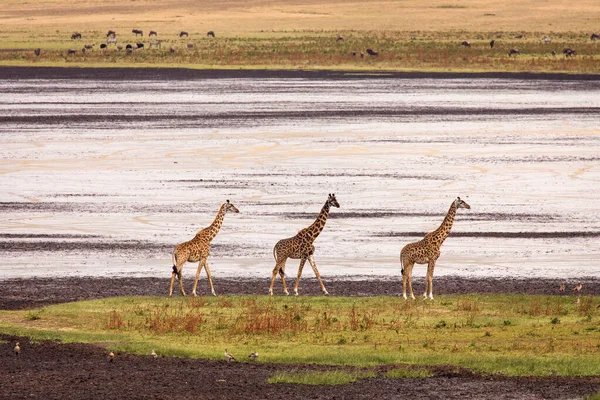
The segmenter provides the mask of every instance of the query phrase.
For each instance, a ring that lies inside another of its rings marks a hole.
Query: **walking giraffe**
[[[228,200],[222,204],[213,222],[210,226],[199,231],[192,240],[177,245],[172,254],[173,266],[172,278],[170,284],[169,297],[173,296],[172,295],[175,278],[178,278],[182,295],[186,296],[183,285],[182,278],[182,271],[183,265],[187,262],[199,262],[199,263],[193,287],[192,293],[195,297],[197,285],[202,268],[203,266],[206,270],[212,294],[216,296],[213,286],[209,266],[207,260],[210,253],[210,244],[219,231],[226,213],[229,212],[239,213],[239,210]]]
[[[402,268],[403,288],[403,297],[407,300],[406,289],[407,280],[412,300],[415,298],[413,293],[412,284],[412,272],[414,264],[428,264],[425,285],[424,298],[427,299],[427,291],[429,287],[429,298],[433,301],[433,291],[432,286],[433,274],[436,262],[440,255],[440,248],[450,232],[453,224],[457,208],[463,208],[470,209],[469,205],[458,197],[452,203],[443,222],[438,229],[425,235],[421,241],[408,244],[402,249],[400,256],[400,260]]]
[[[289,238],[280,240],[275,246],[273,252],[276,264],[273,270],[269,294],[272,295],[275,279],[278,273],[281,277],[284,291],[286,295],[289,295],[286,285],[284,274],[285,265],[287,258],[300,259],[299,269],[294,287],[294,293],[298,296],[298,287],[303,268],[306,261],[308,259],[324,294],[329,295],[321,279],[314,260],[314,254],[315,248],[313,243],[324,228],[329,212],[331,206],[339,208],[339,204],[336,199],[334,194],[329,194],[328,198],[315,221],[315,222],[308,227],[300,230],[296,236]]]

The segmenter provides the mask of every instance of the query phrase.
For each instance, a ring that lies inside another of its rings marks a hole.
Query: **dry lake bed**
[[[273,244],[312,223],[330,193],[335,193],[341,207],[333,210],[316,243],[316,261],[322,276],[398,277],[400,248],[439,226],[452,201],[459,195],[471,205],[471,210],[460,210],[436,268],[436,276],[491,277],[545,277],[571,279],[600,276],[600,216],[598,205],[600,182],[600,80],[595,78],[538,76],[498,76],[320,73],[180,73],[168,71],[131,70],[15,73],[6,67],[0,71],[0,273],[2,279],[53,276],[170,276],[172,248],[212,222],[219,207],[228,198],[242,213],[228,216],[214,241],[210,262],[214,280],[220,277],[268,278],[274,265]],[[290,260],[286,272],[294,278],[298,261]],[[191,279],[196,266],[188,263],[183,274]],[[415,266],[415,276],[425,275],[425,266]]]

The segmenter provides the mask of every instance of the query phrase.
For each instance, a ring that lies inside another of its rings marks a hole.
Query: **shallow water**
[[[273,244],[312,223],[330,192],[336,194],[342,208],[333,210],[324,230],[315,243],[317,264],[322,275],[399,275],[399,249],[439,226],[456,195],[470,203],[472,210],[460,210],[436,268],[436,275],[554,277],[600,276],[600,219],[597,203],[600,181],[599,82],[498,79],[237,79],[176,80],[172,81],[0,80],[0,276],[5,278],[39,275],[131,275],[170,276],[171,249],[211,223],[220,204],[229,198],[242,212],[227,216],[213,247],[210,260],[212,276],[271,276]],[[296,277],[297,260],[288,261],[288,276]],[[183,274],[191,278],[196,267],[188,263]],[[425,266],[415,266],[414,276],[424,275]]]

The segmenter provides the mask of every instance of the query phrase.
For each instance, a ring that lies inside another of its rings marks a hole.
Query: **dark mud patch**
[[[18,234],[0,233],[0,238],[9,239],[81,239],[100,238],[103,237],[99,235],[77,234]]]
[[[82,300],[88,300],[120,296],[167,296],[171,277],[170,269],[166,269],[164,277],[100,278],[74,277],[13,279],[1,281],[0,309],[26,309],[40,307],[47,305]],[[582,295],[600,295],[600,278],[589,278],[567,281],[560,279],[524,279],[494,278],[482,279],[445,276],[434,279],[435,295],[460,294],[489,294],[500,293],[554,295],[570,295],[570,291],[563,293],[559,292],[560,283],[566,283],[568,287],[574,287],[580,280],[583,284]],[[347,278],[322,278],[331,296],[401,296],[402,288],[400,277],[369,279],[365,277]],[[263,278],[212,278],[217,295],[264,295],[268,293],[270,282],[270,275]],[[302,278],[299,288],[300,295],[317,296],[321,295],[320,287],[315,278]],[[199,295],[206,295],[210,293],[206,276],[202,275],[198,285]],[[187,275],[184,270],[184,285],[187,292],[191,290],[194,278],[191,271]],[[413,278],[414,290],[417,295],[424,287],[424,278]],[[281,282],[278,277],[274,289],[275,295],[283,295]],[[286,279],[287,284],[293,283],[294,277],[289,275]],[[176,288],[174,295],[180,294]]]
[[[600,237],[600,232],[596,231],[578,231],[566,232],[562,231],[558,232],[477,232],[469,232],[451,231],[448,237],[487,238],[522,239],[552,239],[575,238],[595,238]],[[423,237],[428,232],[391,232],[387,233],[377,233],[372,236],[379,237]]]
[[[600,377],[554,377],[546,378],[524,377],[515,378],[476,375],[467,370],[451,367],[431,368],[434,376],[427,378],[393,379],[385,378],[385,372],[394,366],[383,366],[372,369],[377,377],[361,379],[352,384],[329,386],[286,384],[268,384],[267,379],[278,372],[322,371],[335,369],[352,370],[346,367],[303,365],[279,365],[260,362],[234,362],[163,357],[140,356],[117,352],[113,362],[108,362],[107,351],[99,346],[73,343],[63,344],[53,341],[30,342],[27,338],[4,335],[0,335],[0,386],[2,390],[0,397],[8,399],[147,399],[151,398],[172,399],[360,399],[387,398],[444,399],[486,398],[505,399],[555,399],[580,398],[600,390]],[[17,358],[12,350],[17,340],[22,350]]]
[[[335,210],[328,215],[328,219],[342,219],[365,218],[373,219],[382,218],[402,217],[431,218],[438,218],[443,219],[446,214],[437,212],[409,212],[384,210],[373,211],[369,210],[341,211]],[[460,218],[471,221],[508,221],[545,222],[557,220],[559,216],[548,214],[505,213],[469,213],[461,214]],[[262,214],[268,216],[275,216],[288,219],[313,219],[319,214],[316,212],[281,212],[279,213],[268,213]]]

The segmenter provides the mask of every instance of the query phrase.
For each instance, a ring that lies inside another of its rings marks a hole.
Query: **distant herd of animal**
[[[113,30],[108,30],[106,37],[106,43],[100,43],[99,48],[103,50],[108,48],[110,45],[114,45],[116,49],[120,51],[124,50],[130,54],[133,50],[146,48],[144,42],[129,43],[124,46],[117,43],[117,33]],[[150,30],[148,33],[148,37],[156,37],[148,41],[148,48],[154,47],[160,49],[162,48],[162,40],[158,40],[158,32],[154,30]],[[139,29],[132,29],[131,33],[137,38],[138,35],[142,37],[144,36],[144,31]],[[81,50],[82,53],[92,50],[96,44],[85,44]],[[76,40],[83,39],[83,35],[79,32],[74,32],[71,36],[71,40]],[[177,35],[181,38],[185,37],[189,39],[189,33],[186,31],[180,31]],[[67,54],[72,55],[77,53],[76,49],[71,48],[67,50]],[[207,32],[206,36],[215,38],[215,34],[213,30]],[[188,48],[194,48],[194,44],[190,42],[185,46]],[[35,49],[35,54],[39,56],[42,50],[38,48],[39,49]],[[176,50],[172,47],[168,50],[173,54]]]
[[[137,49],[141,49],[145,48],[145,43],[139,42],[126,44],[125,46],[117,44],[117,33],[113,30],[109,30],[106,35],[106,43],[101,43],[98,47],[102,50],[107,49],[110,45],[114,45],[116,49],[120,51],[125,50],[128,54]],[[148,37],[156,37],[148,41],[148,48],[154,47],[160,49],[162,48],[162,40],[158,39],[158,33],[151,29],[148,33]],[[351,54],[354,57],[358,55],[362,58],[365,56],[365,52],[370,56],[378,56],[379,52],[372,48],[368,48],[363,52],[352,51]],[[565,57],[571,57],[577,55],[577,51],[570,47],[565,47],[562,51]],[[520,55],[519,49],[513,47],[508,52],[509,57]],[[81,50],[84,53],[93,49],[96,44],[85,44]],[[72,40],[83,39],[83,35],[79,32],[74,32],[71,36]],[[131,33],[137,36],[144,36],[144,31],[139,29],[132,29]],[[181,38],[185,37],[189,39],[189,35],[187,31],[180,31],[177,35]],[[547,36],[542,36],[541,41],[546,44],[551,43],[552,39]],[[471,42],[464,40],[459,44],[466,48],[471,48]],[[600,34],[592,33],[589,40],[600,40]],[[67,50],[67,54],[73,55],[77,53],[76,49],[71,48]],[[206,33],[207,37],[215,37],[215,33],[211,30]],[[490,48],[494,48],[496,40],[492,39],[489,43]],[[194,48],[194,43],[190,42],[185,45],[189,49]],[[40,56],[41,52],[39,47],[34,50],[36,56]],[[336,41],[344,41],[344,36],[338,35]],[[556,56],[558,51],[552,50],[550,55]],[[523,35],[521,34],[514,37],[516,39],[523,39]],[[175,53],[175,48],[170,47],[169,52]]]

